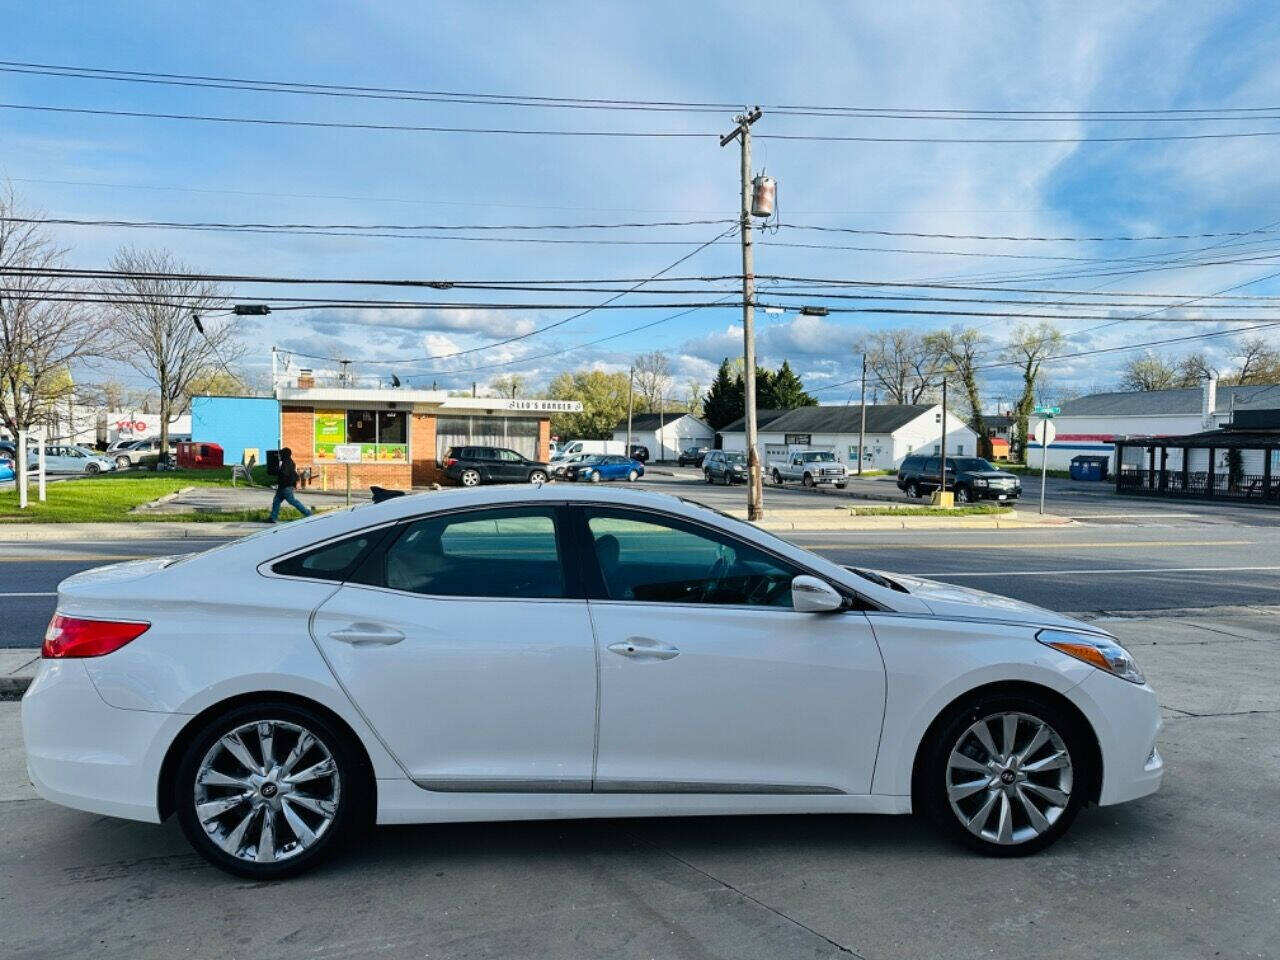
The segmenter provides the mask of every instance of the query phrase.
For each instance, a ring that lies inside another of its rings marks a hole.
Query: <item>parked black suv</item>
[[[447,478],[467,487],[473,487],[485,483],[545,483],[549,478],[548,464],[530,460],[510,449],[484,446],[461,446],[450,448],[446,451],[443,462],[444,471]]]
[[[708,447],[703,447],[691,446],[681,451],[678,457],[678,466],[683,467],[687,465],[692,465],[696,467],[701,467],[708,452]]]
[[[748,478],[746,457],[743,453],[736,451],[728,452],[721,450],[714,450],[706,453],[702,465],[705,479],[708,484],[718,482],[728,485],[737,482],[747,482]]]
[[[946,489],[953,490],[956,504],[967,503],[985,499],[1003,501],[1016,500],[1022,493],[1020,477],[998,469],[984,459],[976,457],[946,457]],[[938,489],[940,458],[936,456],[909,456],[903,462],[897,474],[897,486],[910,497],[922,497]]]

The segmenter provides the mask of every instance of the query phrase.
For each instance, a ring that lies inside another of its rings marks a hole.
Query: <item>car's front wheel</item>
[[[597,471],[592,471],[587,474],[587,478],[589,482],[599,482],[601,479],[601,474]]]
[[[973,501],[973,496],[967,487],[958,485],[954,488],[954,502],[958,504],[967,504]]]
[[[174,806],[183,832],[197,851],[213,864],[233,874],[257,880],[273,880],[300,873],[334,851],[354,829],[369,822],[367,776],[356,746],[324,716],[307,708],[268,700],[236,708],[210,721],[189,744],[181,760],[175,780]]]
[[[815,482],[811,474],[805,473],[802,481],[804,487],[811,488],[815,486]]]
[[[131,466],[131,462],[128,457],[123,455],[115,458],[116,467],[120,469],[125,469]]]
[[[460,480],[463,486],[468,487],[474,487],[479,485],[481,481],[481,477],[478,471],[474,469],[465,469],[460,476]]]
[[[713,484],[713,478],[711,472],[708,470],[704,470],[704,479],[707,484]]]
[[[928,747],[919,784],[920,800],[936,821],[959,842],[989,856],[1021,856],[1044,849],[1065,833],[1084,802],[1089,780],[1087,740],[1074,719],[1050,702],[1022,696],[992,696],[974,700],[943,723]]]
[[[529,483],[542,484],[547,482],[548,476],[546,472],[541,470],[533,470],[529,476]]]
[[[639,475],[638,471],[633,469],[629,471],[627,478],[629,482],[634,482],[638,479]]]
[[[85,473],[91,475],[95,475],[99,473],[101,468],[95,463],[88,463],[85,468]]]

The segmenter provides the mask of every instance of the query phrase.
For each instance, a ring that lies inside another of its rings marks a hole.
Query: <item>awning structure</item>
[[[1180,436],[1128,436],[1115,438],[1117,464],[1116,487],[1118,493],[1177,498],[1248,500],[1280,504],[1280,410],[1252,410],[1228,428]]]

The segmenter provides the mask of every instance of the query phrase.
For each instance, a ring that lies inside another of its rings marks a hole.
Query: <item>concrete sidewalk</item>
[[[1035,514],[1019,515],[1016,510],[1003,514],[948,515],[933,516],[917,514],[870,516],[855,516],[851,506],[846,504],[835,507],[823,505],[800,509],[790,508],[766,509],[764,519],[756,524],[762,529],[777,532],[817,530],[847,531],[851,530],[948,529],[1018,529],[1042,527],[1060,527],[1075,524],[1070,518]],[[739,509],[725,511],[739,519],[746,520],[746,510]]]

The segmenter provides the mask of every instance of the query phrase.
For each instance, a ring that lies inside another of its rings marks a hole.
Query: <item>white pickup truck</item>
[[[800,482],[807,487],[814,487],[818,485],[831,484],[840,489],[845,489],[848,481],[848,473],[844,464],[838,461],[834,454],[828,451],[802,451],[789,454],[785,459],[770,461],[768,465],[769,475],[775,484],[781,485],[788,481]]]

